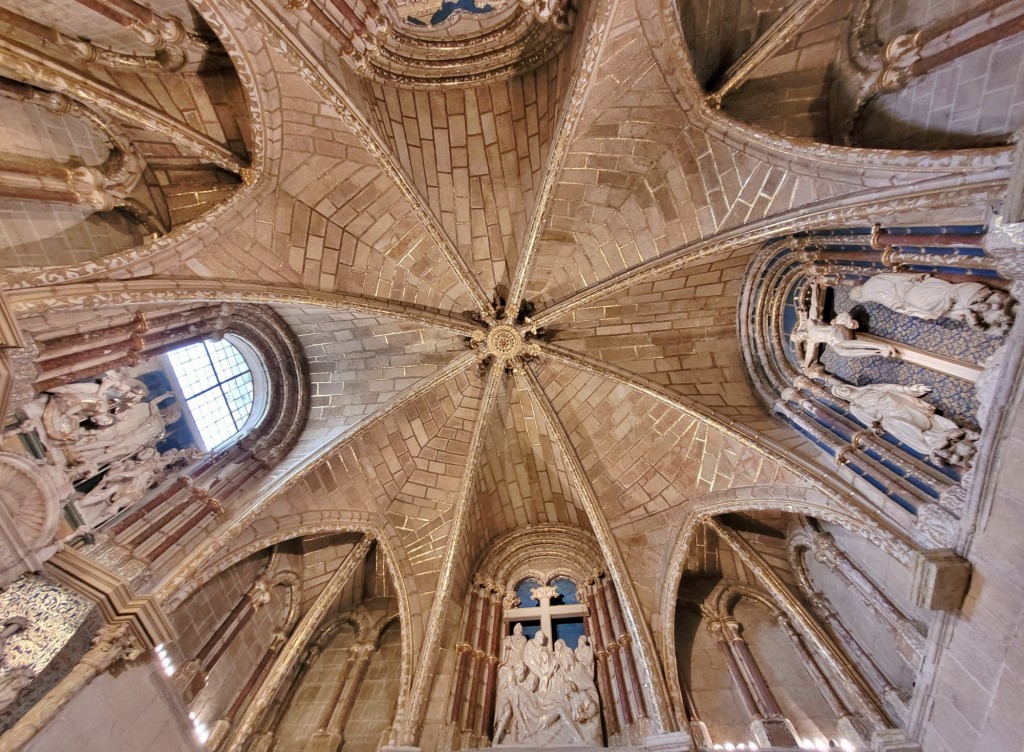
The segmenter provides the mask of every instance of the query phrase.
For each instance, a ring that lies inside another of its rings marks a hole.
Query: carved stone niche
[[[953,611],[960,609],[968,591],[972,567],[968,561],[949,549],[937,549],[920,552],[914,563],[911,597],[916,605],[933,610]]]
[[[48,472],[48,467],[19,455],[0,452],[0,587],[5,587],[27,571],[39,571],[43,562],[59,550],[60,544],[55,538],[61,518],[60,501],[71,493],[71,488],[63,478]]]

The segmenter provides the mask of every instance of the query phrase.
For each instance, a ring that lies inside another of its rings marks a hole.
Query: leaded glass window
[[[253,379],[249,365],[236,347],[226,340],[208,340],[171,351],[167,356],[206,450],[213,450],[241,432],[252,412],[254,399]]]

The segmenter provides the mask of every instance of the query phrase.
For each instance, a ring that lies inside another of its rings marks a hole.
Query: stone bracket
[[[914,563],[911,596],[916,605],[932,610],[951,611],[959,610],[967,593],[971,576],[971,564],[949,548],[921,551],[916,558]]]

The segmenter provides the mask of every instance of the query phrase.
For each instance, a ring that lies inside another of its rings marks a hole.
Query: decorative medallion
[[[491,329],[487,336],[487,347],[489,352],[499,357],[510,358],[517,356],[524,345],[523,337],[515,326],[507,324],[498,324]]]
[[[507,318],[504,303],[500,296],[495,296],[492,310],[480,313],[471,311],[466,315],[481,328],[465,339],[466,345],[477,352],[477,357],[482,369],[490,365],[493,359],[500,361],[507,374],[513,373],[521,369],[522,364],[536,358],[540,353],[540,347],[537,341],[545,336],[544,330],[538,328],[530,319],[528,314],[534,310],[532,303],[524,302],[515,318]]]

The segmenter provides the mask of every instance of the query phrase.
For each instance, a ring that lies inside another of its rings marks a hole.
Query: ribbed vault
[[[809,167],[822,153],[809,143],[784,142],[802,167],[788,171],[742,131],[730,145],[659,57],[647,36],[654,4],[644,0],[581,0],[573,40],[555,57],[525,74],[470,88],[434,90],[373,82],[339,66],[326,30],[271,22],[284,4],[226,0],[198,8],[257,54],[267,101],[280,108],[271,138],[280,153],[252,195],[220,221],[148,258],[90,271],[86,284],[27,288],[8,295],[16,313],[45,315],[47,308],[122,304],[137,300],[183,306],[198,299],[272,304],[303,345],[311,378],[311,412],[303,439],[260,488],[207,525],[199,542],[161,563],[153,579],[160,596],[178,603],[198,571],[287,538],[329,531],[374,531],[387,555],[415,667],[408,708],[391,740],[414,745],[423,726],[435,659],[448,645],[449,604],[461,601],[484,551],[497,538],[525,525],[557,523],[592,532],[610,562],[627,612],[638,621],[658,611],[664,547],[709,495],[752,486],[782,485],[849,500],[808,464],[781,450],[780,440],[799,447],[803,441],[773,421],[746,381],[737,333],[738,297],[748,258],[767,238],[814,223],[832,226],[949,207],[1002,190],[1010,160],[1004,150],[948,179],[927,159],[906,152],[856,170],[837,159],[818,175]],[[466,346],[498,323],[515,326],[534,352],[505,354]],[[778,3],[750,3],[747,33],[777,13]],[[859,193],[881,185],[888,191],[885,208]],[[704,79],[732,53],[697,62]],[[534,333],[526,313],[549,330]]]

